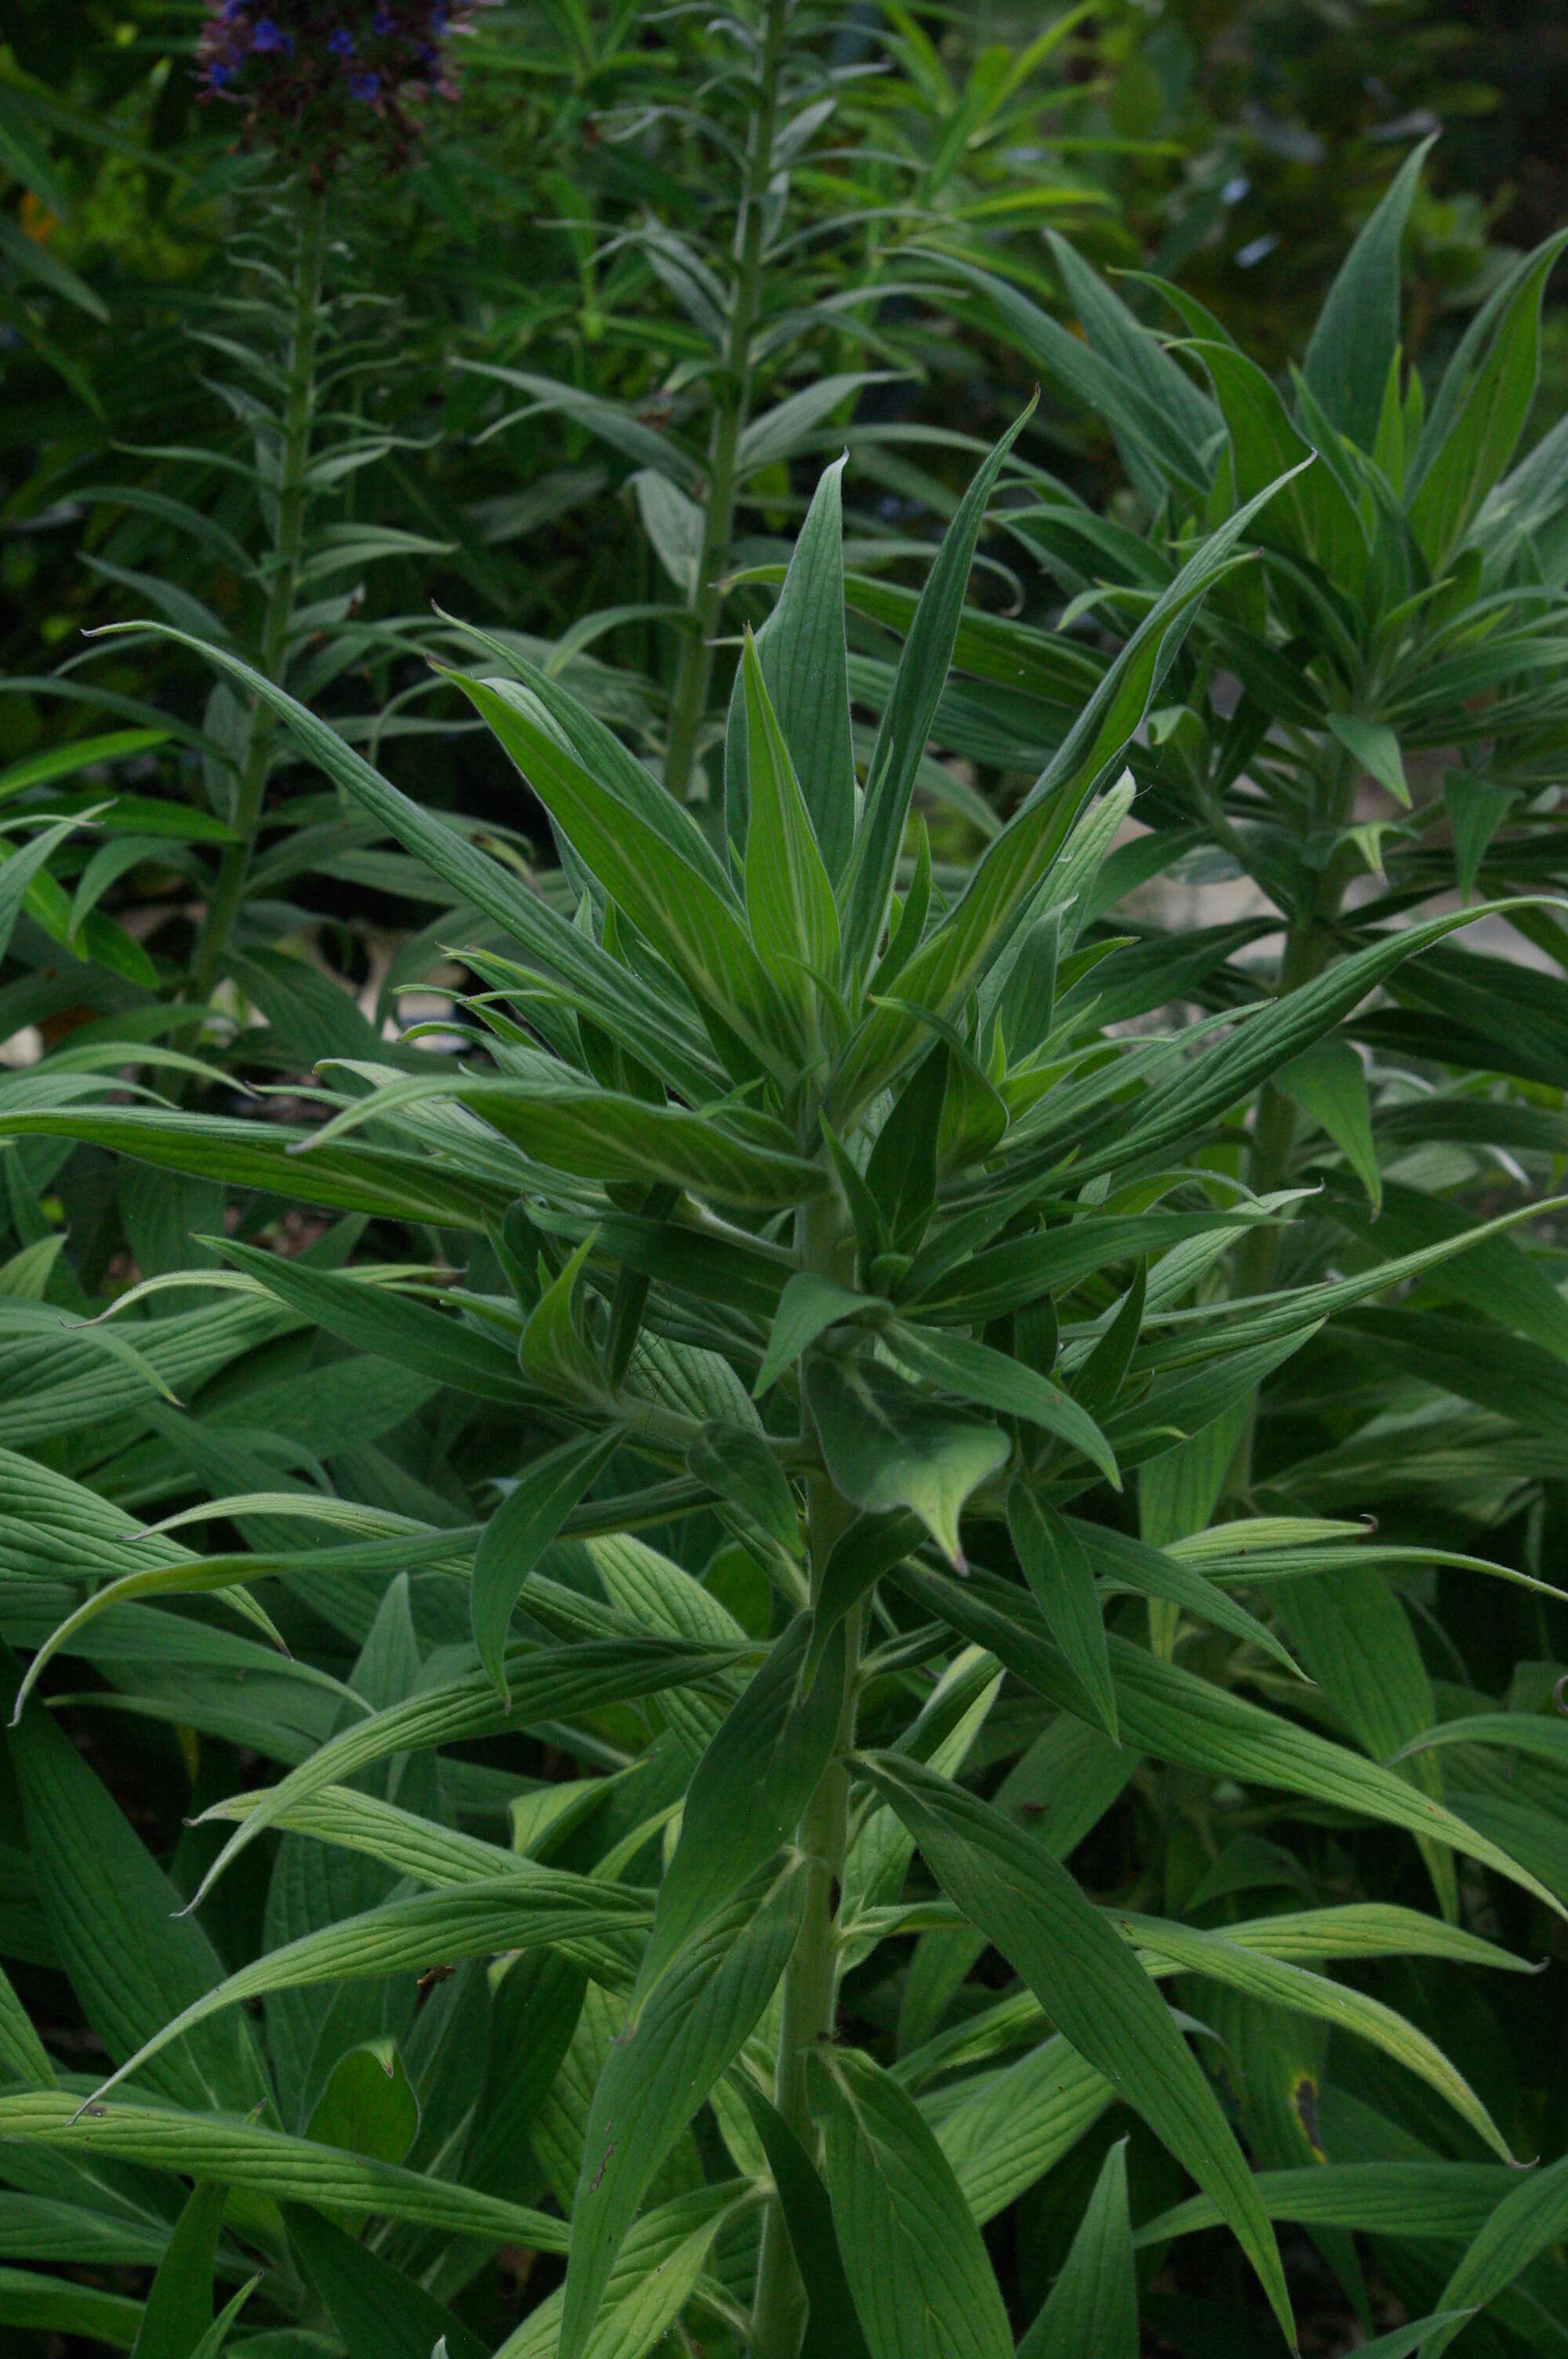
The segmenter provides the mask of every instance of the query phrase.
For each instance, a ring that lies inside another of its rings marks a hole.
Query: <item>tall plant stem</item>
[[[860,1638],[860,1610],[847,1623],[841,1711],[836,1751],[801,1821],[796,1842],[806,1860],[806,1895],[800,1930],[784,1979],[773,2104],[810,2153],[816,2144],[806,2083],[807,2059],[814,2048],[832,2036],[836,2017],[838,1976],[838,1912],[847,1843],[849,1786],[847,1757],[853,1745]],[[764,2214],[752,2341],[752,2359],[796,2359],[806,2318],[806,2298],[776,2195]],[[816,1200],[797,1215],[802,1266],[821,1275],[844,1278],[848,1256],[834,1198]],[[807,1515],[814,1598],[831,1547],[852,1519],[854,1511],[824,1473],[809,1484]]]
[[[750,415],[753,374],[753,343],[762,295],[765,203],[773,167],[780,78],[793,0],[767,0],[760,71],[741,186],[734,289],[725,341],[721,375],[709,435],[708,491],[700,550],[688,609],[695,630],[682,640],[673,695],[665,769],[665,785],[679,800],[687,797],[713,675],[713,644],[723,604],[722,578],[730,560],[736,503],[738,451]]]
[[[1283,1188],[1288,1181],[1298,1122],[1298,1110],[1292,1102],[1269,1082],[1264,1083],[1259,1097],[1249,1163],[1249,1184],[1261,1197]],[[1319,919],[1288,932],[1279,974],[1278,995],[1281,999],[1313,981],[1326,966],[1333,947],[1331,907]],[[1238,1299],[1271,1291],[1277,1274],[1281,1235],[1275,1225],[1260,1225],[1248,1230],[1237,1252],[1232,1293]],[[1232,1455],[1227,1487],[1245,1495],[1251,1484],[1256,1421],[1255,1397]]]
[[[257,668],[268,680],[282,686],[287,660],[289,635],[298,590],[313,416],[326,226],[324,197],[305,188],[298,198],[298,229],[274,528],[265,608],[257,653]],[[269,707],[258,706],[254,712],[232,821],[236,840],[224,853],[205,916],[191,974],[193,995],[203,1003],[210,997],[245,888],[265,800],[277,719]]]

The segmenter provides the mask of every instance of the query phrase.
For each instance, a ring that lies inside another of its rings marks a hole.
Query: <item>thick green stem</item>
[[[847,1840],[849,1793],[848,1754],[853,1749],[861,1618],[858,1610],[848,1624],[838,1744],[796,1832],[807,1878],[801,1926],[784,1978],[775,2071],[774,2104],[810,2154],[816,2150],[806,2082],[807,2059],[814,2049],[832,2037],[836,2017],[838,1976],[838,1918]],[[796,2359],[807,2306],[777,2197],[764,2214],[752,2341],[752,2359]],[[803,1266],[823,1275],[844,1278],[849,1252],[837,1223],[838,1205],[829,1198],[801,1210],[798,1233]],[[854,1511],[824,1473],[809,1484],[807,1517],[813,1594],[816,1593],[830,1548],[852,1519]]]
[[[754,363],[753,343],[762,295],[766,197],[773,174],[780,82],[792,0],[767,0],[757,93],[741,185],[734,286],[709,440],[708,475],[702,541],[688,609],[695,629],[682,639],[672,703],[665,769],[665,786],[680,800],[688,794],[713,672],[713,641],[723,606],[722,579],[729,566],[736,503],[738,451],[750,416]]]
[[[1264,1082],[1259,1096],[1249,1164],[1249,1184],[1259,1196],[1271,1194],[1288,1184],[1298,1122],[1298,1107],[1270,1082]],[[1321,917],[1288,933],[1276,988],[1281,999],[1315,979],[1328,962],[1333,940],[1326,909]],[[1236,1256],[1232,1293],[1237,1299],[1271,1291],[1276,1279],[1281,1239],[1278,1228],[1271,1223],[1252,1228],[1245,1234]],[[1227,1487],[1245,1495],[1251,1484],[1256,1418],[1255,1397],[1231,1460]]]
[[[273,543],[269,554],[267,589],[256,658],[257,668],[269,681],[284,684],[303,545],[325,241],[325,200],[306,189],[299,197],[298,232]],[[203,1004],[210,996],[243,896],[260,825],[277,723],[269,706],[254,710],[232,815],[236,841],[224,852],[208,904],[192,970],[192,995]]]

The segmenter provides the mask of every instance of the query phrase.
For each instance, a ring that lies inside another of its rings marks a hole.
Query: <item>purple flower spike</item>
[[[417,148],[429,102],[454,96],[447,41],[491,0],[206,0],[205,18],[196,49],[200,96],[234,108],[241,144],[268,148],[290,168],[301,169],[318,190],[355,157],[373,157],[388,168],[402,168]]]

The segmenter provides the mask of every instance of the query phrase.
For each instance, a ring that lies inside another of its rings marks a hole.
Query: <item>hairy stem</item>
[[[306,189],[298,197],[298,229],[274,533],[268,560],[268,580],[256,666],[268,680],[283,685],[302,554],[325,242],[325,200]],[[254,710],[232,815],[236,840],[224,853],[208,905],[193,965],[192,995],[204,1003],[211,995],[243,896],[261,819],[277,723],[269,707]]]
[[[800,1930],[784,1976],[774,2084],[774,2105],[813,2155],[816,2146],[806,2086],[806,2060],[813,2049],[832,2036],[836,2017],[838,1975],[837,1923],[846,1850],[849,1795],[848,1756],[853,1745],[861,1618],[858,1611],[848,1622],[840,1723],[835,1753],[801,1821],[796,1841],[807,1862],[806,1897]],[[806,2319],[806,2298],[776,2195],[764,2214],[752,2341],[752,2359],[796,2359]],[[845,1277],[848,1255],[837,1221],[838,1204],[829,1197],[802,1209],[797,1221],[803,1266],[827,1277]],[[830,1548],[852,1519],[854,1511],[824,1473],[809,1483],[807,1516],[813,1596],[816,1593]]]
[[[700,551],[689,605],[696,630],[682,639],[673,695],[665,769],[665,785],[679,800],[687,797],[711,685],[714,637],[723,605],[722,577],[729,565],[736,503],[738,448],[750,416],[753,373],[753,344],[762,284],[765,202],[773,173],[780,81],[792,0],[767,0],[756,100],[752,120],[739,208],[736,276],[709,440],[708,489]]]

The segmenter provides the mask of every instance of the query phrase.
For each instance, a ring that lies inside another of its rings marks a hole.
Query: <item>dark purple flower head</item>
[[[482,0],[209,0],[209,14],[197,47],[203,100],[219,99],[239,111],[243,144],[270,147],[289,164],[303,167],[318,187],[351,152],[372,153],[392,168],[406,162],[416,141],[418,105],[433,96],[453,97],[448,43]]]

